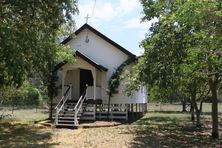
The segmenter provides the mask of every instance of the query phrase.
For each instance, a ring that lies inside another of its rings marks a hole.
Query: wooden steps
[[[55,125],[58,127],[62,126],[65,127],[65,126],[70,127],[77,127],[79,124],[79,120],[95,120],[95,105],[89,105],[85,103],[86,96],[85,91],[80,97],[78,101],[76,102],[72,101],[72,102],[66,99],[67,100],[63,100],[63,97],[61,100],[58,104],[56,109],[58,110],[54,112],[55,121]]]

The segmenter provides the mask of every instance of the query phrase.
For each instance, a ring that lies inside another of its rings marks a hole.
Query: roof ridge
[[[72,38],[72,36],[73,34],[77,35],[85,29],[87,28],[88,29],[103,39],[118,49],[130,57],[134,57],[135,59],[136,55],[135,55],[120,45],[109,38],[97,30],[88,24],[86,22],[85,24],[75,31],[74,33],[61,42],[61,44],[65,44],[69,42]]]

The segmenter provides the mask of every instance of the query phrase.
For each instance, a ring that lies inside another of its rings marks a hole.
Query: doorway
[[[85,90],[86,89],[86,85],[91,86],[93,86],[93,78],[91,70],[81,69],[80,70],[80,97]]]

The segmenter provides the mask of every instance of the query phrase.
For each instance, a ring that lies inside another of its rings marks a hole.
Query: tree
[[[217,90],[222,78],[221,76],[222,66],[222,47],[221,49],[222,31],[221,25],[222,17],[222,2],[218,0],[213,1],[209,0],[200,1],[166,0],[140,0],[143,7],[145,16],[143,17],[143,21],[148,21],[156,17],[160,20],[152,26],[150,30],[153,34],[147,35],[145,40],[141,44],[145,51],[143,58],[138,66],[140,69],[139,79],[149,84],[154,84],[161,88],[170,87],[176,88],[176,86],[180,85],[181,81],[176,82],[175,80],[180,80],[183,76],[181,68],[182,68],[184,63],[188,66],[191,71],[195,76],[192,81],[192,75],[187,75],[191,83],[185,87],[191,85],[193,98],[191,102],[195,105],[196,96],[199,92],[197,90],[202,90],[199,85],[199,81],[207,82],[209,88],[212,96],[212,135],[215,139],[219,137],[218,124]],[[197,113],[199,112],[198,106],[194,106]]]
[[[219,138],[218,121],[218,100],[217,96],[218,86],[220,84],[222,77],[221,73],[222,69],[222,59],[221,57],[222,53],[221,42],[222,28],[220,24],[222,23],[222,12],[221,10],[222,6],[222,2],[218,0],[214,1],[209,1],[190,1],[186,3],[184,8],[179,10],[176,15],[176,18],[180,24],[192,26],[192,30],[190,30],[194,36],[192,39],[195,43],[189,51],[195,53],[197,59],[201,67],[198,72],[208,81],[208,85],[210,89],[211,93],[212,103],[212,136],[215,138]]]
[[[77,4],[76,6],[77,0],[59,0],[53,1],[49,0],[39,1],[40,0],[32,1],[26,1],[4,0],[0,2],[0,60],[0,89],[6,86],[12,86],[18,89],[26,79],[35,76],[39,76],[49,90],[49,96],[52,97],[55,92],[52,85],[53,85],[52,79],[54,66],[59,62],[64,60],[69,61],[73,61],[73,50],[58,43],[58,41],[61,37],[57,36],[65,33],[61,33],[62,28],[72,26],[74,22],[72,15],[78,13]]]
[[[0,78],[1,86],[6,85],[12,85],[18,88],[26,78],[31,76],[35,73],[47,72],[52,71],[52,65],[59,60],[58,56],[60,52],[70,53],[70,50],[64,51],[64,46],[60,45],[56,42],[57,37],[57,33],[61,26],[65,24],[69,24],[73,23],[72,15],[78,12],[76,4],[76,1],[69,0],[53,1],[15,1],[12,0],[8,1],[0,1],[0,43],[1,41],[0,50]]]

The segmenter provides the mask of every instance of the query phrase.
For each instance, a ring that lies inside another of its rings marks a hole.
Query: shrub
[[[19,89],[13,88],[9,88],[6,90],[5,90],[3,99],[4,103],[3,103],[4,105],[19,106],[24,106],[29,105],[27,106],[33,105],[38,106],[40,103],[42,99],[41,95],[38,89],[32,86],[28,83],[26,84],[25,84],[21,87]]]

